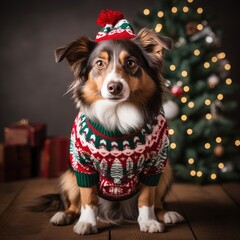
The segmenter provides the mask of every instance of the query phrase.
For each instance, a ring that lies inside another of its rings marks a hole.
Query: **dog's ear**
[[[154,62],[158,61],[157,62],[162,60],[163,56],[164,49],[172,49],[172,41],[170,38],[166,37],[160,36],[153,30],[148,29],[146,28],[141,29],[135,38],[134,41],[137,41],[143,49]]]
[[[85,57],[87,56],[89,52],[93,49],[96,43],[88,39],[88,38],[84,36],[71,43],[61,47],[55,50],[55,60],[56,62],[60,62],[66,57],[70,65],[71,65],[80,58]]]
[[[65,58],[66,58],[73,71],[75,76],[79,78],[79,74],[86,68],[86,63],[89,56],[91,52],[94,48],[96,44],[96,43],[88,39],[88,38],[84,36],[65,46],[59,48],[55,50],[55,60],[56,62],[60,62]]]

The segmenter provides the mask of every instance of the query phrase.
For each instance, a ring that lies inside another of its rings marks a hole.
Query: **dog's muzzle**
[[[102,86],[101,90],[101,94],[104,99],[112,101],[124,101],[129,98],[130,93],[130,89],[126,81],[122,78],[118,76],[117,76],[115,72],[112,72],[108,74]]]

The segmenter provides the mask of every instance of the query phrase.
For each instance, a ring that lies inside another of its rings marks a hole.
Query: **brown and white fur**
[[[158,36],[154,31],[146,29],[142,29],[134,39],[128,40],[110,40],[97,43],[92,41],[85,37],[82,37],[66,46],[57,49],[55,53],[56,61],[59,62],[66,58],[70,65],[75,77],[70,89],[73,93],[73,97],[77,105],[87,116],[100,124],[109,130],[118,130],[125,134],[129,133],[129,131],[140,129],[146,123],[152,124],[155,118],[159,113],[163,101],[164,89],[162,82],[162,66],[164,49],[171,49],[171,42],[168,38]],[[60,191],[66,202],[64,211],[57,212],[50,220],[54,225],[64,225],[72,223],[80,214],[80,218],[74,227],[74,231],[79,234],[89,234],[97,232],[97,220],[100,220],[113,223],[120,223],[124,221],[138,221],[141,231],[152,233],[157,232],[161,232],[165,229],[163,223],[175,223],[183,221],[183,217],[175,211],[164,211],[162,204],[165,196],[170,188],[172,181],[172,172],[168,163],[157,186],[149,186],[141,184],[139,193],[135,196],[129,199],[121,201],[108,201],[97,196],[98,191],[97,186],[83,188],[78,186],[73,171],[69,170],[62,175],[60,179]]]

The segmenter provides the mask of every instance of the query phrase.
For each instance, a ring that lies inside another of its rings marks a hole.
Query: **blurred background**
[[[0,54],[1,69],[0,92],[0,141],[3,141],[3,128],[8,124],[26,118],[34,122],[43,122],[47,123],[48,131],[48,135],[61,135],[65,136],[69,135],[73,121],[77,112],[69,94],[64,95],[72,79],[72,75],[66,63],[55,64],[54,59],[54,50],[58,47],[70,42],[80,36],[85,35],[93,39],[100,27],[96,25],[96,19],[100,11],[107,8],[122,11],[127,19],[132,23],[137,20],[137,14],[147,8],[151,8],[155,2],[154,0],[135,0],[131,1],[125,0],[118,1],[106,0],[50,0],[37,1],[23,0],[19,1],[15,0],[4,0],[1,4],[1,13],[0,17],[1,21]],[[207,14],[213,16],[216,23],[223,30],[222,43],[222,48],[226,54],[232,66],[231,73],[233,81],[240,82],[239,71],[239,60],[238,55],[240,38],[238,17],[239,13],[239,9],[237,6],[237,1],[231,0],[202,0],[197,2],[201,4]],[[239,100],[239,93],[233,96]],[[234,116],[239,119],[238,113]]]
[[[225,99],[234,101],[237,106],[233,111],[228,113],[228,117],[236,122],[234,126],[236,133],[240,127],[240,96],[238,86],[240,82],[239,67],[240,62],[238,57],[240,37],[239,30],[239,11],[238,2],[234,0],[183,0],[179,1],[169,0],[123,0],[119,1],[107,0],[44,0],[40,1],[20,0],[5,0],[1,1],[0,50],[1,75],[0,86],[0,142],[4,141],[4,128],[8,125],[27,118],[30,122],[38,122],[46,124],[47,129],[46,136],[59,136],[69,138],[72,124],[77,113],[70,94],[65,94],[73,78],[66,61],[56,64],[54,60],[54,50],[59,47],[72,41],[80,36],[85,35],[94,40],[100,27],[96,25],[96,19],[100,11],[107,8],[122,11],[125,17],[137,32],[141,26],[151,26],[158,32],[171,35],[171,28],[179,29],[179,35],[175,42],[175,47],[179,49],[182,45],[188,50],[194,46],[201,47],[206,53],[210,52],[212,43],[206,44],[202,39],[202,33],[208,31],[204,37],[212,37],[212,41],[217,42],[218,51],[225,54],[223,58],[227,59],[228,69],[228,76],[225,84],[224,73],[220,76],[208,75],[205,87],[209,88],[206,92],[210,97],[213,92],[212,84],[224,92],[232,81],[236,86]],[[216,172],[229,172],[234,179],[239,179],[240,166],[236,159],[229,162],[228,157],[231,153],[223,143],[221,136],[216,135],[216,129],[209,127],[208,135],[214,135],[213,143],[201,137],[206,149],[199,149],[194,153],[190,147],[189,152],[185,151],[188,146],[182,146],[181,152],[177,152],[176,144],[171,146],[172,159],[180,164],[180,168],[175,170],[178,176],[188,176],[186,181],[195,176],[201,183],[205,172],[208,179],[216,180]],[[210,18],[212,22],[205,22],[199,27],[193,22],[199,18],[184,19],[188,11],[188,7],[179,15],[179,21],[175,19],[171,27],[171,16],[165,17],[165,23],[170,25],[168,29],[161,31],[162,25],[158,25],[162,17],[157,7],[161,6],[162,10],[170,9],[175,14],[169,6],[174,3],[179,6],[188,5],[191,9],[191,4],[196,5],[196,9],[201,8],[197,14],[201,15],[203,10],[205,16]],[[187,94],[188,90],[182,86],[182,82],[174,78],[171,62],[175,61],[178,55],[174,58],[168,54],[166,67],[170,69],[168,75],[174,79],[169,82],[172,92],[173,87],[177,87],[170,97],[177,106],[176,111],[172,113],[174,106],[169,108],[174,117],[169,117],[171,123],[169,127],[174,127],[178,122],[177,114],[185,112],[179,97],[183,91]],[[214,147],[210,158],[213,165],[203,162],[209,152],[207,143]],[[211,116],[220,114],[217,108],[224,109],[217,105],[215,101],[211,110]],[[228,134],[239,148],[239,141]],[[181,138],[175,139],[173,135],[173,142],[183,142]],[[190,138],[189,142],[194,143],[194,138]],[[190,89],[195,85],[189,82]],[[185,126],[183,131],[191,129]],[[181,37],[181,29],[185,38]],[[226,142],[233,146],[234,142]],[[230,128],[234,128],[230,121]],[[200,124],[197,131],[201,131]],[[186,44],[186,39],[191,45]],[[222,100],[217,99],[217,104]],[[220,32],[219,36],[214,34]],[[196,165],[197,156],[199,160]],[[182,121],[179,126],[183,126]],[[228,125],[223,125],[227,129]],[[205,43],[206,47],[201,46]]]

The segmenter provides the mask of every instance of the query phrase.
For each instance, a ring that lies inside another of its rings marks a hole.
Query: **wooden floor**
[[[25,239],[38,240],[85,239],[90,240],[94,239],[103,240],[145,240],[149,239],[180,240],[196,239],[201,240],[240,240],[240,183],[228,183],[221,185],[217,185],[219,184],[202,186],[191,184],[175,183],[172,190],[167,199],[167,208],[178,211],[187,219],[184,223],[173,225],[166,225],[166,231],[162,233],[149,234],[140,232],[136,223],[119,226],[105,225],[99,225],[99,234],[84,236],[80,236],[74,233],[72,229],[73,225],[59,227],[53,226],[48,222],[53,213],[34,213],[26,211],[24,207],[29,200],[42,194],[53,193],[56,189],[56,179],[51,180],[41,179],[36,179],[21,182],[0,183],[0,240],[8,240]]]

